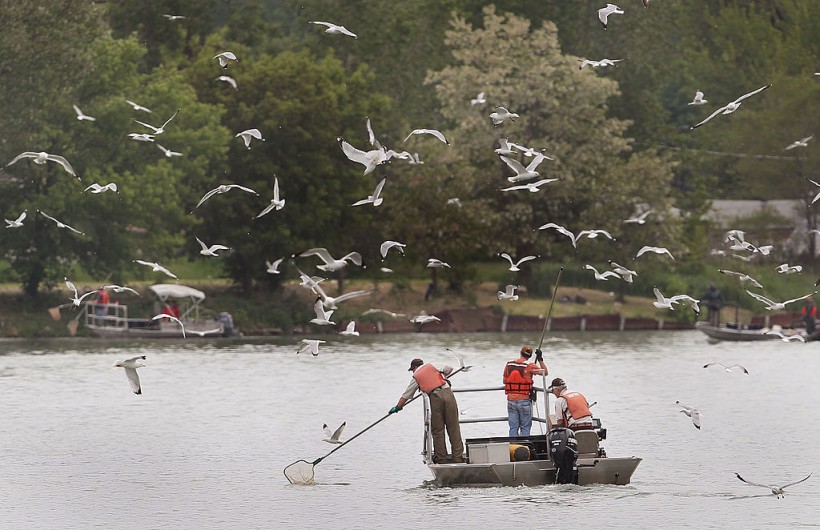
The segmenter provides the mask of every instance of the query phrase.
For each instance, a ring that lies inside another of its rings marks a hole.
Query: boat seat
[[[593,430],[580,430],[574,432],[577,444],[578,456],[579,458],[588,457],[597,457],[599,446],[599,440],[597,432]]]

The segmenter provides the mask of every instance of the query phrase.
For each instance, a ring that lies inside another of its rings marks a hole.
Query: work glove
[[[536,349],[535,351],[536,357],[536,361],[540,361],[539,362],[543,361],[543,357],[542,350],[540,349]]]
[[[389,410],[389,414],[397,413],[397,412],[401,411],[403,407],[398,406],[394,406]]]

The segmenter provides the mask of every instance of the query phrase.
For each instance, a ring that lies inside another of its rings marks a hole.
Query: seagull
[[[806,338],[799,334],[788,335],[784,335],[781,331],[775,330],[771,330],[769,331],[765,331],[764,334],[769,334],[776,335],[780,338],[782,342],[789,342],[793,341],[806,342]]]
[[[285,204],[285,200],[280,198],[279,186],[277,177],[275,177],[274,184],[274,195],[269,204],[265,209],[256,216],[257,219],[265,215],[274,209],[279,210],[283,208]]]
[[[380,253],[382,257],[382,260],[386,259],[388,253],[390,249],[395,248],[402,254],[404,254],[404,249],[407,245],[399,242],[390,240],[385,240],[380,246]]]
[[[451,266],[447,263],[435,258],[429,258],[427,263],[426,268],[451,268]]]
[[[798,273],[802,272],[802,265],[797,265],[791,266],[787,264],[789,263],[785,263],[780,265],[775,269],[778,273],[783,274],[789,274]]]
[[[131,292],[137,295],[137,296],[141,296],[137,291],[129,287],[116,285],[117,284],[109,284],[111,285],[106,285],[101,288],[101,290],[111,290],[117,293],[121,293],[127,291]]]
[[[128,137],[135,141],[148,142],[154,142],[154,136],[150,134],[144,133],[128,133]]]
[[[92,193],[97,194],[102,193],[108,191],[118,192],[118,188],[117,184],[112,182],[103,186],[97,183],[93,183],[83,190],[83,194],[86,191],[91,190]]]
[[[583,68],[588,65],[594,68],[608,66],[617,66],[616,62],[621,62],[625,59],[610,59],[604,58],[599,61],[584,59],[578,59],[581,63],[578,70],[584,69]]]
[[[321,325],[335,325],[335,322],[331,321],[330,319],[334,310],[326,311],[323,304],[322,300],[319,296],[316,300],[314,304],[314,310],[316,317],[310,320],[310,323]]]
[[[327,342],[323,340],[313,339],[302,339],[298,348],[297,354],[308,351],[314,356],[318,356],[319,352],[319,344]]]
[[[654,210],[649,209],[636,216],[630,218],[623,221],[624,223],[631,224],[639,224],[643,225],[646,221],[646,217]]]
[[[278,268],[284,259],[284,257],[278,259],[273,262],[267,261],[265,262],[266,268],[266,273],[273,274],[280,274],[281,271],[278,270]]]
[[[260,131],[255,128],[251,128],[253,129],[248,129],[236,134],[235,137],[242,137],[246,147],[251,150],[251,140],[254,139],[265,141]]]
[[[503,106],[496,107],[494,112],[489,115],[492,120],[494,125],[497,126],[501,125],[504,121],[508,119],[513,122],[520,116],[516,113],[512,113]]]
[[[196,241],[201,245],[200,255],[209,256],[218,256],[217,252],[220,250],[230,250],[230,248],[226,246],[220,244],[216,244],[208,246],[201,240],[195,236]]]
[[[220,81],[225,82],[232,86],[234,90],[238,90],[237,83],[234,78],[231,77],[226,75],[223,75],[216,78],[215,77],[215,81]]]
[[[606,281],[609,277],[620,278],[620,277],[616,272],[612,271],[606,271],[600,274],[597,269],[591,265],[587,264],[583,268],[594,271],[594,276],[596,280],[601,280]]]
[[[556,224],[557,223],[548,223],[538,228],[538,230],[544,230],[542,229],[552,228],[571,239],[574,248],[577,248],[577,241],[585,236],[590,239],[598,238],[598,235],[603,235],[612,241],[614,238],[607,231],[599,229],[587,230],[583,230],[577,233],[579,234],[574,234],[564,227]]]
[[[703,368],[708,368],[712,366],[719,366],[723,368],[727,372],[732,372],[732,368],[740,368],[745,374],[749,374],[748,370],[740,364],[735,364],[727,366],[722,363],[718,362],[712,362],[704,365]]]
[[[113,367],[121,367],[125,369],[125,373],[129,382],[129,384],[133,392],[138,395],[142,394],[137,368],[144,367],[146,366],[139,361],[147,359],[144,355],[113,363]]]
[[[510,264],[509,271],[516,272],[520,271],[519,265],[528,261],[535,260],[538,256],[530,255],[524,257],[520,259],[516,262],[514,262],[512,257],[506,253],[500,253],[499,256],[507,260]]]
[[[224,69],[228,68],[229,61],[234,61],[239,62],[239,61],[235,54],[229,51],[225,51],[218,54],[213,57],[213,59],[218,59],[220,66]]]
[[[392,312],[387,310],[376,308],[371,308],[362,313],[362,316],[373,314],[383,314],[392,318],[396,318],[405,317],[407,314]]]
[[[4,219],[7,224],[6,228],[19,228],[23,226],[23,222],[27,215],[27,210],[24,210],[16,220]]]
[[[361,255],[357,252],[351,252],[339,259],[334,259],[327,250],[328,249],[320,247],[318,248],[313,248],[299,254],[299,257],[314,256],[318,256],[324,263],[324,265],[318,265],[317,268],[327,272],[338,271],[346,266],[348,260],[358,266],[362,266],[362,260]]]
[[[540,163],[547,157],[539,152],[529,164],[526,168],[518,161],[502,155],[500,158],[505,164],[517,174],[506,179],[510,182],[515,182],[532,179],[538,177],[539,173],[535,170]]]
[[[785,308],[785,306],[791,303],[803,300],[807,297],[817,293],[817,291],[792,299],[781,302],[775,302],[759,294],[751,292],[747,288],[746,292],[754,298],[766,304],[766,308],[765,309],[770,311],[777,310],[781,310]]]
[[[151,267],[153,272],[159,272],[163,273],[172,278],[178,279],[176,275],[172,273],[166,268],[154,262],[147,262],[142,260],[136,259],[138,260],[133,260],[134,262],[142,265]]]
[[[513,148],[511,143],[509,142],[507,138],[500,138],[498,141],[499,147],[494,150],[495,153],[499,155],[504,155],[511,156],[517,153]]]
[[[598,18],[602,25],[605,30],[607,29],[608,19],[609,15],[614,14],[625,14],[617,5],[608,3],[605,7],[598,10]]]
[[[762,289],[763,287],[759,282],[750,276],[746,274],[729,270],[722,269],[718,269],[718,272],[727,275],[734,276],[738,277],[739,280],[742,284],[748,282],[754,287]]]
[[[340,335],[347,336],[359,336],[359,332],[355,330],[355,325],[356,325],[355,321],[351,320],[347,325],[345,330],[339,332]]]
[[[390,273],[394,272],[394,270],[390,268],[386,267],[381,267],[379,270],[382,272],[386,273]]]
[[[185,19],[187,17],[179,15],[163,14],[162,16],[170,21],[176,21]]]
[[[505,192],[509,191],[524,190],[525,189],[533,193],[540,191],[540,186],[554,182],[559,179],[542,179],[538,181],[533,183],[527,183],[522,185],[518,185],[506,188],[499,190]]]
[[[462,353],[457,353],[453,351],[453,350],[449,348],[445,348],[458,362],[460,369],[465,372],[469,372],[472,367],[471,365],[465,365],[465,355]]]
[[[704,93],[699,90],[697,90],[693,100],[687,104],[697,106],[702,105],[708,102],[708,100],[704,99]]]
[[[433,129],[415,129],[404,139],[405,143],[411,136],[415,135],[426,134],[431,135],[435,137],[445,144],[450,145],[450,143],[440,131]]]
[[[376,166],[386,162],[388,159],[386,152],[383,147],[380,146],[375,149],[365,152],[354,147],[342,138],[338,136],[337,140],[344,153],[350,160],[365,166],[365,170],[363,174],[368,174],[372,172]]]
[[[214,189],[209,191],[201,198],[199,202],[194,209],[196,209],[200,206],[207,200],[215,195],[219,194],[223,194],[233,189],[238,189],[245,192],[254,194],[259,196],[259,193],[247,187],[235,184],[229,185],[221,185]]]
[[[813,134],[809,136],[795,141],[784,149],[785,150],[789,150],[793,149],[797,147],[806,147],[808,146],[808,142],[813,138]]]
[[[699,430],[701,429],[701,423],[700,419],[701,413],[698,409],[682,404],[680,401],[676,401],[676,404],[683,408],[679,411],[690,417],[695,427]]]
[[[736,477],[743,482],[750,485],[758,486],[766,488],[770,490],[772,494],[779,498],[783,498],[785,495],[785,488],[798,484],[807,480],[812,476],[812,472],[806,477],[798,481],[787,484],[781,486],[775,485],[768,485],[756,483],[746,480],[737,473],[735,473]]]
[[[65,283],[68,289],[73,292],[73,296],[71,299],[73,306],[77,307],[81,304],[82,300],[89,296],[98,292],[98,290],[93,290],[85,293],[81,296],[78,297],[78,291],[75,285],[70,281],[66,278],[64,278]]]
[[[338,304],[346,300],[372,294],[372,291],[362,290],[353,291],[334,297],[328,296],[321,287],[315,277],[310,279],[311,281],[309,288],[319,297],[324,308],[329,309],[337,309],[337,304]]]
[[[83,113],[81,109],[76,105],[72,105],[75,112],[77,116],[77,120],[84,121],[82,120],[89,121],[96,121],[96,118],[87,115]]]
[[[315,288],[317,288],[320,282],[327,280],[326,279],[318,276],[309,276],[304,273],[296,267],[300,275],[300,287],[312,290],[316,292]]]
[[[609,260],[609,263],[612,268],[613,272],[619,275],[622,279],[628,283],[633,283],[633,277],[637,275],[636,271],[627,268],[613,261]]]
[[[655,286],[653,290],[657,300],[652,304],[659,309],[667,309],[674,310],[674,304],[685,302],[689,303],[695,313],[699,313],[699,301],[685,294],[677,295],[670,298],[665,298]]]
[[[159,135],[165,132],[165,128],[179,113],[181,109],[178,108],[176,112],[167,120],[159,127],[155,127],[151,125],[138,120],[132,118],[132,120],[139,124],[144,126],[154,131],[153,134],[154,136]]]
[[[485,92],[479,92],[476,97],[470,100],[470,102],[471,106],[480,105],[486,104],[486,96]]]
[[[666,254],[670,256],[674,260],[675,258],[667,248],[663,247],[643,246],[637,253],[635,259],[647,252],[653,252],[659,254]]]
[[[348,36],[356,39],[358,38],[356,34],[350,31],[343,26],[327,22],[317,21],[311,21],[308,23],[322,25],[328,28],[323,31],[330,34],[338,34]]]
[[[126,99],[125,101],[134,109],[132,110],[142,111],[144,112],[151,113],[152,111],[146,107],[145,107],[134,102]]]
[[[691,127],[692,130],[703,125],[719,114],[728,114],[732,113],[738,109],[744,99],[761,92],[772,86],[772,84],[769,84],[746,94],[740,97],[715,111],[705,119],[697,124]]]
[[[176,152],[169,149],[167,149],[161,145],[157,143],[157,147],[162,151],[165,157],[170,158],[176,156],[182,156],[184,155],[180,152]]]
[[[346,422],[343,422],[332,434],[327,424],[323,424],[323,429],[325,437],[322,441],[333,444],[340,444],[344,443],[339,439],[341,434],[346,426]]]
[[[517,301],[520,297],[515,293],[515,289],[517,289],[517,285],[507,285],[505,291],[497,291],[497,300],[504,300]]]
[[[42,165],[46,164],[47,161],[55,162],[59,164],[70,174],[76,177],[77,175],[73,168],[64,157],[43,152],[23,152],[15,157],[12,161],[5,165],[7,167],[24,158],[30,158],[35,164]]]
[[[352,206],[358,206],[366,204],[371,204],[375,207],[379,206],[383,202],[383,198],[380,197],[381,192],[386,182],[386,178],[383,178],[377,185],[372,195],[370,195],[365,199],[359,200],[352,204]]]
[[[432,322],[442,322],[439,318],[433,315],[429,315],[423,312],[415,317],[410,318],[410,322],[421,324]]]
[[[174,316],[162,313],[164,314],[160,314],[153,316],[150,320],[152,321],[164,319],[178,323],[180,325],[183,337],[183,338],[187,338],[185,328],[183,322],[178,318]]]
[[[59,227],[57,228],[67,229],[73,232],[78,234],[85,235],[84,233],[50,216],[39,210],[37,210],[41,215],[54,222]]]
[[[446,202],[447,205],[455,205],[459,207],[459,208],[463,207],[463,205],[460,199],[461,198],[453,197],[452,198],[448,198]]]

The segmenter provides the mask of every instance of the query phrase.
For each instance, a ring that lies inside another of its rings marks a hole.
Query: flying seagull
[[[533,193],[540,191],[541,186],[554,182],[559,179],[542,179],[533,183],[525,183],[527,184],[513,186],[506,188],[501,189],[502,192],[522,190],[527,190]]]
[[[337,304],[347,300],[371,294],[372,291],[363,290],[351,291],[335,297],[328,296],[321,287],[315,278],[309,278],[310,282],[309,288],[319,297],[324,308],[329,309],[337,309]]]
[[[696,408],[685,405],[679,401],[676,401],[676,404],[682,408],[681,412],[690,417],[695,427],[699,430],[701,429],[701,420],[700,422],[701,412]]]
[[[775,269],[778,273],[783,274],[791,274],[798,273],[802,272],[802,265],[795,265],[791,266],[787,263],[783,263]]]
[[[83,113],[81,109],[76,105],[72,105],[75,112],[77,116],[77,120],[84,121],[82,120],[89,121],[96,121],[96,118],[87,115]]]
[[[351,161],[361,164],[365,166],[365,170],[363,174],[368,174],[372,172],[376,166],[386,162],[388,159],[385,149],[379,146],[372,150],[365,152],[354,147],[340,136],[337,140],[345,155]]]
[[[594,60],[584,59],[579,59],[577,60],[581,62],[579,69],[580,70],[587,66],[595,68],[607,66],[613,66],[617,67],[616,63],[625,60],[623,59],[611,59],[605,58],[598,61]]]
[[[385,240],[380,246],[380,253],[382,257],[382,260],[386,259],[388,253],[390,249],[395,248],[402,254],[404,254],[404,248],[407,245],[396,241],[389,240]]]
[[[795,141],[784,149],[785,150],[789,150],[793,149],[797,147],[806,147],[808,146],[808,142],[813,138],[813,134],[809,136]]]
[[[442,322],[439,318],[433,315],[429,315],[425,312],[420,313],[420,314],[410,318],[410,322],[421,324],[432,322]]]
[[[128,133],[128,137],[135,141],[148,142],[154,142],[154,136],[150,134],[144,133]]]
[[[792,299],[787,300],[783,302],[775,302],[759,294],[752,292],[747,289],[746,291],[749,295],[758,300],[762,302],[766,305],[765,309],[770,311],[777,310],[781,310],[785,308],[785,306],[791,303],[803,300],[807,297],[817,293],[817,291]]]
[[[708,102],[708,100],[704,99],[704,95],[702,91],[698,90],[697,90],[693,100],[692,101],[688,103],[688,105],[695,106],[697,106],[702,105]]]
[[[213,59],[218,59],[220,65],[223,69],[227,69],[230,61],[234,61],[239,62],[239,61],[235,54],[229,51],[225,51],[218,54],[213,57]]]
[[[215,77],[215,81],[220,81],[225,82],[232,86],[234,90],[238,90],[238,88],[237,83],[235,79],[231,77],[226,75],[223,75],[216,78]]]
[[[149,113],[153,112],[152,111],[146,107],[145,107],[134,102],[126,99],[126,103],[130,105],[133,109],[134,110],[141,111]]]
[[[39,210],[37,210],[41,215],[54,222],[58,227],[62,229],[66,229],[78,234],[85,235],[84,233],[54,218]]]
[[[614,272],[619,275],[622,279],[628,283],[633,283],[633,277],[637,276],[637,272],[629,269],[611,260],[608,261]]]
[[[608,270],[601,273],[592,265],[586,264],[583,268],[593,271],[595,279],[601,281],[601,280],[605,281],[612,277],[617,278],[621,277],[614,271]]]
[[[780,337],[781,341],[787,343],[793,341],[806,342],[806,338],[799,334],[788,335],[784,335],[781,331],[775,330],[765,331],[764,334],[771,334]]]
[[[131,292],[137,296],[141,296],[137,291],[129,287],[125,286],[121,286],[114,284],[110,284],[102,287],[101,290],[106,290],[110,289],[116,293],[121,293],[127,291]]]
[[[723,368],[727,372],[732,372],[732,368],[740,368],[743,373],[748,375],[749,373],[746,368],[739,364],[735,364],[727,366],[722,363],[718,362],[712,362],[704,365],[703,368],[708,368],[712,366],[719,366]]]
[[[343,422],[332,434],[327,424],[323,424],[323,430],[325,437],[322,441],[333,444],[340,444],[345,443],[339,439],[346,425],[346,422]]]
[[[132,260],[136,263],[146,266],[151,267],[153,272],[160,272],[174,279],[178,279],[176,275],[172,273],[166,268],[154,262],[149,262],[137,259],[138,260]]]
[[[356,325],[355,321],[351,320],[347,325],[345,330],[339,332],[340,335],[345,336],[359,336],[359,332],[355,330],[355,325]]]
[[[77,175],[73,168],[65,158],[61,156],[47,153],[45,152],[23,152],[15,157],[12,161],[5,165],[7,167],[24,158],[30,158],[35,164],[42,165],[46,164],[47,161],[55,162],[59,164],[71,175],[77,177]]]
[[[27,210],[24,210],[16,220],[4,219],[7,224],[6,228],[19,228],[23,226],[23,222],[27,215]]]
[[[124,368],[130,386],[133,392],[138,395],[142,394],[139,377],[136,368],[145,367],[145,365],[139,361],[147,359],[144,355],[113,363],[113,367],[119,367]]]
[[[605,7],[598,10],[598,17],[604,29],[607,30],[608,18],[611,14],[625,14],[617,5],[608,3]]]
[[[221,250],[230,250],[230,248],[226,246],[220,244],[216,244],[208,246],[201,240],[195,236],[196,241],[201,245],[200,255],[211,256],[218,256],[217,252]]]
[[[112,182],[105,185],[104,186],[97,183],[93,183],[83,190],[83,193],[90,190],[92,193],[97,194],[102,193],[108,191],[118,192],[118,188],[117,184]]]
[[[506,285],[505,291],[497,291],[497,300],[502,301],[500,300],[505,300],[516,301],[519,299],[519,295],[515,294],[515,289],[517,289],[517,285],[513,285],[509,284],[511,285]]]
[[[165,128],[179,113],[181,109],[178,108],[174,114],[159,127],[155,127],[151,125],[138,120],[132,118],[132,120],[139,124],[152,130],[154,136],[159,135],[165,132]]]
[[[180,152],[176,152],[169,149],[167,149],[161,145],[157,143],[157,147],[162,151],[165,157],[170,158],[177,156],[182,156],[184,155]]]
[[[513,183],[538,177],[539,173],[535,170],[546,157],[541,152],[533,158],[533,160],[525,167],[518,161],[502,155],[500,158],[509,168],[513,170],[516,174],[507,178],[508,181]]]
[[[362,260],[361,255],[357,252],[351,252],[339,259],[336,259],[332,257],[326,248],[319,247],[310,249],[299,254],[299,257],[316,256],[320,258],[324,263],[323,265],[318,265],[317,268],[327,272],[337,271],[347,266],[348,261],[358,266],[362,266]]]
[[[746,274],[729,270],[722,269],[718,269],[718,272],[726,275],[739,277],[738,278],[741,283],[749,282],[751,286],[762,289],[763,287],[759,282],[750,276]]]
[[[415,129],[404,139],[405,143],[411,136],[424,134],[431,135],[435,137],[445,144],[449,145],[450,143],[440,131],[433,129]]]
[[[154,316],[150,319],[151,321],[162,320],[167,320],[175,322],[180,326],[182,332],[183,338],[187,338],[185,328],[183,322],[178,318],[174,316],[163,313],[164,314],[159,314]]]
[[[486,96],[485,92],[479,92],[476,97],[470,100],[471,106],[480,105],[486,104]]]
[[[499,256],[507,260],[510,264],[509,271],[516,272],[520,271],[519,265],[526,262],[533,260],[537,258],[537,256],[531,255],[526,256],[514,262],[512,257],[506,253],[500,253]]]
[[[265,262],[266,268],[266,273],[271,274],[280,274],[281,271],[277,270],[283,261],[284,257],[278,259],[273,262],[267,261]]]
[[[319,21],[309,21],[309,23],[314,24],[326,26],[325,32],[331,34],[336,34],[348,36],[357,39],[357,35],[349,30],[343,26],[327,22]]]
[[[251,128],[253,129],[248,129],[236,134],[235,137],[240,137],[244,140],[245,145],[248,149],[252,149],[250,145],[253,138],[258,140],[265,141],[260,131],[255,128]]]
[[[649,209],[636,216],[631,217],[623,221],[624,223],[631,224],[645,224],[646,218],[649,214],[653,212],[653,210]]]
[[[740,106],[743,100],[767,89],[773,85],[769,84],[739,97],[735,100],[720,108],[715,111],[704,120],[691,127],[692,130],[703,125],[719,114],[730,114],[737,110]]]
[[[215,195],[219,194],[223,194],[233,189],[238,189],[245,192],[254,194],[259,196],[259,193],[247,187],[235,184],[229,185],[221,185],[214,189],[209,191],[203,196],[195,207],[194,210],[203,204],[207,200]]]
[[[187,17],[179,15],[163,14],[162,16],[168,20],[171,21],[177,21],[185,19]]]
[[[383,178],[377,185],[372,195],[370,195],[365,199],[359,200],[352,204],[352,206],[358,206],[366,204],[371,204],[375,207],[379,206],[383,202],[383,198],[380,196],[383,188],[386,182],[386,178]]]
[[[319,325],[335,325],[335,322],[330,320],[334,311],[334,310],[326,311],[323,304],[321,297],[318,297],[315,302],[314,305],[315,318],[311,319],[310,322],[311,323]]]
[[[327,342],[323,340],[313,339],[302,339],[298,348],[297,354],[308,351],[314,356],[318,356],[319,352],[319,344]]]
[[[85,293],[81,296],[78,296],[78,291],[75,285],[70,281],[66,278],[64,278],[65,283],[68,289],[73,292],[73,296],[71,299],[73,306],[77,307],[81,304],[82,300],[89,296],[98,292],[98,290],[93,290]]]
[[[498,106],[489,116],[492,120],[494,125],[497,126],[501,125],[504,121],[508,120],[513,121],[520,116],[516,113],[511,112],[503,106]]]
[[[278,179],[279,178],[275,177],[274,184],[274,190],[273,188],[274,195],[269,204],[265,209],[256,216],[257,219],[265,215],[274,209],[278,211],[282,209],[285,204],[285,200],[280,198],[280,193],[279,188]]]
[[[615,240],[607,231],[599,229],[585,230],[580,231],[577,235],[573,233],[564,227],[556,224],[557,223],[547,223],[538,228],[538,230],[542,230],[552,228],[563,235],[564,235],[570,239],[574,248],[577,248],[577,241],[585,236],[590,239],[594,239],[598,237],[598,235],[602,235],[611,240]]]
[[[440,260],[436,258],[429,258],[427,263],[426,268],[452,268],[449,264]]]
[[[643,246],[637,253],[635,259],[646,253],[651,252],[659,254],[667,254],[670,258],[675,259],[667,248],[663,247]]]
[[[403,313],[390,312],[392,311],[377,308],[371,308],[362,313],[362,316],[373,314],[383,314],[392,318],[397,318],[404,317],[407,315]]]
[[[743,482],[747,484],[762,487],[770,490],[772,494],[779,498],[783,498],[785,495],[785,488],[798,484],[807,480],[812,476],[812,472],[806,477],[798,481],[787,484],[781,486],[769,484],[761,484],[749,481],[740,476],[738,473],[735,473],[736,477]]]

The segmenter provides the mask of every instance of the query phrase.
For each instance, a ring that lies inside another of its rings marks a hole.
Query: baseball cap
[[[562,378],[556,378],[552,380],[550,387],[548,387],[547,391],[551,391],[554,389],[560,388],[564,388],[567,386]]]
[[[413,371],[420,366],[424,364],[424,360],[417,358],[416,358],[411,361],[409,370],[407,371]]]
[[[520,354],[528,357],[532,355],[533,351],[531,347],[532,346],[526,345],[521,348],[520,353]]]

